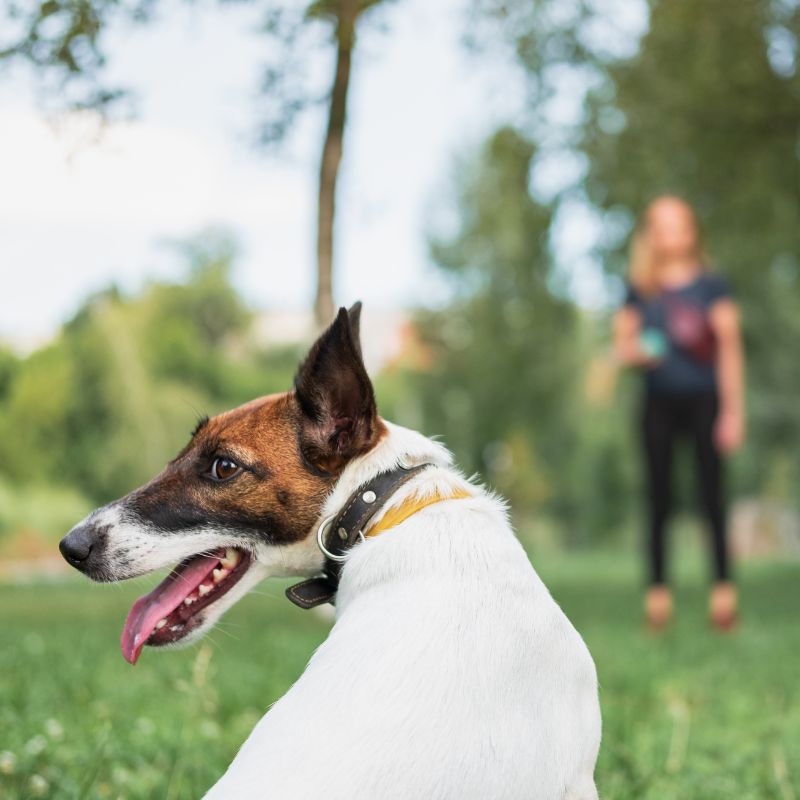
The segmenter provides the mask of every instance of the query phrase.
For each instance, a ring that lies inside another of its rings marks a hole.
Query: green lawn
[[[78,579],[55,585],[0,586],[0,798],[196,798],[214,782],[263,711],[298,677],[313,649],[325,637],[327,622],[284,601],[281,585],[267,586],[241,603],[210,638],[188,651],[165,653],[145,651],[137,668],[126,665],[119,651],[118,638],[127,607],[153,580],[132,585],[95,586]],[[677,625],[657,639],[641,631],[639,585],[632,560],[589,554],[536,559],[540,572],[587,641],[598,665],[605,734],[596,778],[605,800],[800,799],[800,565],[756,565],[741,569],[745,621],[738,634],[720,638],[706,626],[704,588],[697,569],[680,578]]]

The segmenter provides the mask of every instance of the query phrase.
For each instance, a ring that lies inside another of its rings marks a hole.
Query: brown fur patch
[[[186,448],[152,481],[126,498],[125,506],[138,517],[166,532],[189,528],[206,523],[250,531],[259,539],[277,543],[295,541],[305,536],[318,517],[325,498],[332,485],[334,476],[321,474],[305,461],[299,446],[302,412],[292,392],[260,398],[212,418],[198,430]],[[208,474],[214,459],[221,456],[231,458],[244,469],[228,482],[214,482]]]

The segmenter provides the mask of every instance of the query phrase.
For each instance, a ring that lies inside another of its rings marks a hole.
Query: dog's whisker
[[[249,593],[251,595],[266,597],[272,599],[278,599],[282,596],[279,593],[273,592],[267,589],[251,589]]]
[[[222,627],[215,625],[213,630],[223,634],[235,641],[241,641],[241,638],[237,636],[233,633],[229,631]]]
[[[215,624],[220,625],[224,627],[232,627],[240,629],[245,627],[244,625],[240,624],[227,619],[220,618]]]
[[[210,635],[212,631],[216,631],[216,628],[212,628],[207,635],[208,640],[215,649],[220,652],[224,652],[224,649],[220,643],[216,641],[212,635]]]

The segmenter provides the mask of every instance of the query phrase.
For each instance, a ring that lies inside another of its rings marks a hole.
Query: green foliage
[[[153,284],[145,294],[136,322],[141,331],[143,357],[146,369],[157,377],[184,385],[189,384],[221,400],[230,396],[229,380],[235,377],[237,370],[227,368],[230,361],[226,346],[246,334],[252,316],[230,283],[230,267],[236,256],[236,246],[224,238],[205,236],[180,247],[190,264],[190,278],[185,285]]]
[[[14,800],[36,796],[32,789],[46,781],[49,796],[60,800],[112,798],[198,798],[222,773],[260,716],[289,688],[327,632],[328,623],[285,602],[280,581],[239,603],[207,640],[185,651],[146,652],[135,669],[124,663],[118,649],[119,631],[133,597],[145,588],[94,586],[76,577],[74,582],[58,585],[0,586],[0,797]],[[662,800],[790,797],[800,791],[800,696],[795,673],[800,630],[795,623],[798,569],[789,565],[754,565],[742,571],[743,629],[732,637],[710,635],[705,620],[705,593],[696,565],[680,576],[677,626],[657,640],[642,631],[636,562],[632,555],[594,554],[535,560],[554,596],[575,623],[596,658],[605,728],[596,778],[601,796],[621,800]]]
[[[0,399],[6,396],[12,383],[14,376],[19,364],[19,359],[9,350],[0,345]]]
[[[0,37],[0,63],[5,60],[22,60],[34,66],[52,98],[63,107],[72,109],[89,108],[105,110],[125,95],[122,89],[104,86],[100,79],[106,62],[105,41],[107,29],[116,21],[123,19],[135,24],[142,22],[151,16],[152,0],[42,0],[30,3],[21,3],[16,0],[4,0],[0,5],[0,17],[3,21]]]
[[[0,539],[9,534],[31,535],[35,538],[43,537],[45,542],[57,540],[79,520],[92,510],[92,503],[74,489],[5,482],[3,479],[0,483]]]
[[[73,365],[63,346],[57,343],[36,352],[18,366],[5,394],[0,415],[0,457],[3,463],[2,472],[5,476],[22,481],[35,479],[43,475],[56,476],[63,465],[63,455],[55,445],[60,441],[62,432],[66,429],[69,399],[74,385]]]
[[[453,277],[459,292],[457,301],[446,310],[420,315],[420,328],[431,355],[431,369],[420,378],[426,429],[441,434],[467,470],[476,469],[524,509],[549,501],[553,506],[571,503],[559,482],[572,451],[573,435],[570,424],[574,400],[576,314],[571,304],[554,296],[549,287],[551,264],[547,234],[551,219],[551,210],[535,203],[528,193],[528,176],[535,148],[516,131],[502,128],[487,142],[478,160],[465,170],[459,190],[460,229],[451,239],[434,241],[432,250],[437,263]]]
[[[441,434],[463,468],[477,471],[510,500],[517,524],[534,515],[555,522],[561,544],[571,545],[617,535],[630,521],[628,497],[637,472],[627,418],[614,403],[614,367],[605,355],[608,345],[607,320],[580,314],[571,302],[556,291],[553,260],[548,239],[553,210],[533,200],[529,190],[529,175],[537,149],[517,131],[503,127],[488,140],[477,160],[462,171],[457,196],[460,228],[450,239],[433,241],[432,250],[438,266],[453,279],[457,300],[445,310],[420,314],[419,326],[430,356],[430,367],[418,377],[423,430]]]
[[[251,314],[229,281],[234,250],[208,238],[191,242],[189,279],[183,284],[150,284],[139,296],[125,297],[113,289],[90,298],[51,344],[21,360],[0,359],[0,477],[21,484],[51,482],[54,486],[75,489],[97,502],[105,502],[148,480],[183,446],[197,416],[226,409],[266,393],[289,388],[297,354],[290,351],[262,352],[248,342]]]
[[[108,67],[113,61],[108,45],[110,30],[158,24],[160,10],[170,4],[151,0],[38,0],[22,3],[17,0],[0,0],[0,62],[18,62],[31,66],[42,89],[40,98],[56,110],[93,109],[107,116],[130,110],[121,106],[132,98],[129,88],[113,80]],[[309,68],[308,52],[336,42],[342,6],[349,0],[311,0],[307,2],[287,3],[274,0],[259,0],[263,20],[257,31],[265,38],[265,60],[260,70],[261,98],[257,112],[258,138],[262,143],[271,144],[281,141],[293,127],[298,117],[308,108],[317,106],[329,88],[320,83],[317,71]],[[385,0],[352,0],[357,18],[366,14]]]

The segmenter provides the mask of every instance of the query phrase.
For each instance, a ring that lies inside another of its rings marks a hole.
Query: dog
[[[223,776],[206,795],[207,800],[493,800],[597,800],[593,772],[602,732],[595,665],[585,644],[535,572],[511,528],[503,501],[454,470],[450,453],[439,443],[378,417],[373,389],[362,360],[359,333],[360,304],[341,310],[299,367],[293,391],[266,396],[199,423],[186,447],[151,482],[89,515],[59,543],[68,563],[96,581],[119,581],[178,564],[163,582],[133,605],[122,632],[122,654],[133,665],[144,647],[182,646],[201,638],[227,610],[265,577],[306,577],[287,593],[304,608],[335,599],[336,622],[299,679],[258,723]]]

